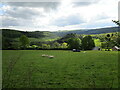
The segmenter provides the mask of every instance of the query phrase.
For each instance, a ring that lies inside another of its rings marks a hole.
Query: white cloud
[[[8,3],[2,7],[1,7],[3,12],[2,19],[2,23],[4,28],[9,27],[7,28],[11,28],[28,30],[49,30],[53,31],[60,30],[66,30],[70,29],[71,30],[75,29],[88,28],[94,28],[111,26],[115,26],[115,24],[111,21],[113,20],[117,20],[118,18],[118,1],[120,0],[108,0],[110,1],[104,0],[99,0],[99,3],[98,0],[86,1],[76,2],[72,0],[71,1],[69,0],[69,2],[65,0],[61,1],[63,2],[56,2],[58,3],[52,2],[43,2],[35,3],[31,2],[25,3]]]

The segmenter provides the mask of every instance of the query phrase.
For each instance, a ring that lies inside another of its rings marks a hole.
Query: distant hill
[[[64,31],[62,31],[52,32],[55,34],[59,36],[63,36],[67,34],[73,33],[80,34],[98,34],[107,33],[116,32],[120,32],[120,27],[109,27],[111,28],[107,28],[93,29],[86,29],[76,30],[66,31],[68,30]]]
[[[2,34],[4,37],[13,38],[18,38],[22,35],[24,34],[25,35],[30,38],[42,38],[47,37],[51,38],[62,37],[67,34],[73,33],[80,34],[98,34],[107,33],[116,32],[120,32],[120,27],[109,27],[111,28],[107,28],[93,29],[84,29],[78,30],[60,31],[53,32],[47,31],[23,31],[8,29],[2,29]]]
[[[18,38],[22,35],[25,35],[30,38],[41,38],[48,37],[53,38],[58,37],[56,35],[48,31],[23,31],[8,29],[0,29],[2,30],[2,34],[4,37],[11,38]]]

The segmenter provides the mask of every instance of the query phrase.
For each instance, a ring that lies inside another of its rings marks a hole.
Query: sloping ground
[[[116,51],[85,51],[79,52],[65,51],[61,51],[55,50],[57,51],[51,50],[15,50],[13,51],[9,50],[4,50],[3,53],[3,88],[117,88],[118,86],[118,52]],[[51,59],[47,57],[42,57],[41,55],[43,54],[52,55],[56,56],[52,59]]]
[[[107,33],[116,32],[120,32],[120,27],[110,27],[108,28],[91,29],[87,29],[73,30],[59,31],[54,32],[44,31],[38,31],[28,32],[16,30],[6,29],[2,29],[2,35],[6,37],[13,38],[18,38],[22,35],[24,34],[30,38],[39,38],[44,37],[55,38],[60,36],[61,37],[67,34],[73,33],[80,34],[87,34],[85,35],[90,34],[98,34]]]
[[[30,38],[42,38],[47,37],[52,38],[56,38],[57,36],[51,32],[47,31],[23,31],[8,29],[2,29],[2,34],[4,37],[11,38],[18,38],[22,35],[25,35]]]
[[[98,34],[107,33],[116,32],[120,32],[120,27],[108,27],[110,28],[106,28],[92,29],[88,29],[74,30],[68,30],[64,31],[52,32],[59,36],[63,36],[67,34],[73,33],[80,34],[87,34],[85,35],[92,34]]]

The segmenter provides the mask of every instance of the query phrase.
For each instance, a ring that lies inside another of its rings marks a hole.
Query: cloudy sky
[[[21,30],[28,31],[49,31],[66,30],[81,29],[85,29],[100,28],[116,26],[112,21],[113,20],[118,20],[118,1],[120,0],[76,0],[78,1],[72,0],[59,0],[59,3],[58,1],[54,2],[56,1],[36,2],[4,2],[0,3],[0,21],[2,21],[2,27],[0,28],[8,28]]]

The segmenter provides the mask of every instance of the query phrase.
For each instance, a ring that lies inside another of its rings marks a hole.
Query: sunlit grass
[[[114,88],[118,87],[118,76],[117,78],[118,70],[118,52],[116,51],[89,51],[75,52],[69,51],[51,50],[4,50],[3,53],[3,87],[6,88],[55,88],[110,88]],[[56,56],[52,59],[47,58],[49,57],[44,57],[40,56],[43,54]]]

